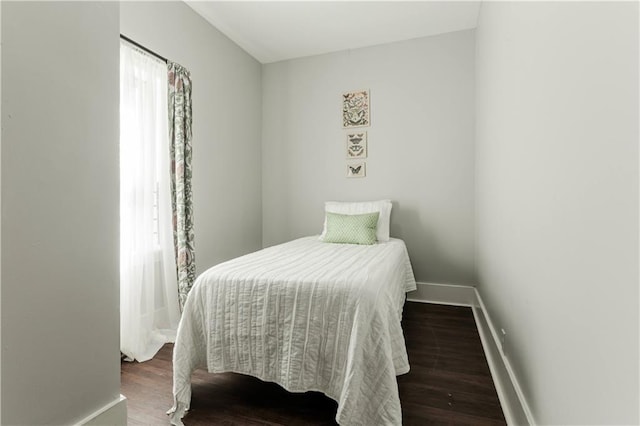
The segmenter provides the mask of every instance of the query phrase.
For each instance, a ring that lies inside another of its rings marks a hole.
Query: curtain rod
[[[131,39],[127,37],[122,34],[120,34],[120,38],[124,40],[138,48],[159,59],[164,62],[166,63],[170,62],[167,59],[151,50],[143,46]]]

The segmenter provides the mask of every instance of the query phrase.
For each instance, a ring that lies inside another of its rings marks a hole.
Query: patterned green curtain
[[[178,64],[168,61],[168,77],[169,129],[171,168],[171,185],[173,220],[174,241],[176,256],[179,301],[181,310],[195,279],[195,268],[192,193],[191,185],[192,171],[192,109],[191,98],[192,84],[189,71]]]

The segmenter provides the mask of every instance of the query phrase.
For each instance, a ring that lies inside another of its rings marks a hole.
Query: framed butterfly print
[[[348,92],[342,94],[342,101],[343,105],[342,112],[342,116],[343,128],[370,126],[370,115],[369,90],[361,90],[359,91]]]
[[[347,159],[363,159],[367,157],[367,132],[362,132],[360,133],[351,133],[347,134],[346,148],[347,152]]]
[[[349,178],[364,177],[366,176],[366,163],[364,162],[356,162],[358,163],[353,163],[347,164],[347,177]]]

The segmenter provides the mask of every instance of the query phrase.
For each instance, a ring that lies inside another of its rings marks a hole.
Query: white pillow
[[[381,201],[361,202],[341,202],[329,201],[325,202],[325,212],[352,215],[379,212],[379,216],[377,224],[376,237],[378,242],[385,242],[389,241],[390,216],[392,208],[392,204],[390,200],[379,200]],[[323,240],[327,231],[326,213],[324,222],[323,231],[319,240]]]

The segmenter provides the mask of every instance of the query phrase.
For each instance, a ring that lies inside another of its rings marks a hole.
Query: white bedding
[[[400,322],[406,293],[417,288],[404,242],[396,239],[370,246],[322,243],[315,237],[305,237],[219,264],[200,275],[188,297],[179,327],[173,355],[175,405],[170,411],[172,424],[179,425],[191,398],[190,375],[195,368],[207,368],[209,372],[238,372],[276,383],[293,392],[320,391],[338,402],[336,421],[341,425],[401,425],[402,419],[396,376],[410,371]]]

